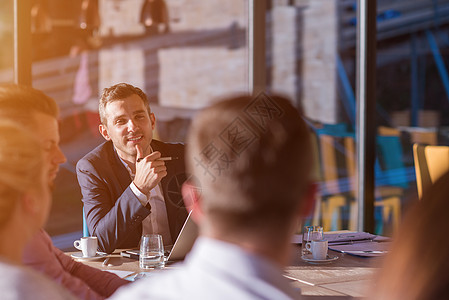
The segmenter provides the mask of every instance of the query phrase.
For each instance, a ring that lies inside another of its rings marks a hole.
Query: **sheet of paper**
[[[327,242],[330,244],[343,243],[361,241],[365,240],[368,241],[373,240],[377,240],[378,238],[389,239],[385,237],[379,237],[379,236],[364,232],[344,232],[342,233],[324,233],[324,238],[329,241]],[[292,243],[299,244],[303,243],[302,242],[302,235],[295,235],[293,238]]]
[[[342,245],[329,245],[329,249],[343,253],[357,256],[368,257],[382,256],[388,253],[392,242],[383,242],[379,243],[379,242],[370,241],[370,242],[355,243]]]
[[[125,277],[130,275],[136,272],[131,271],[115,270],[103,270],[107,272],[113,273],[122,278],[126,278]]]

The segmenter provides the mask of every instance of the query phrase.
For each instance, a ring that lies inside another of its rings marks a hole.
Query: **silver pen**
[[[177,157],[162,157],[155,160],[158,161],[168,161],[180,159]],[[143,158],[139,158],[135,161],[137,162],[140,162]]]
[[[176,160],[179,158],[177,157],[162,157],[156,160],[163,161],[167,161]]]

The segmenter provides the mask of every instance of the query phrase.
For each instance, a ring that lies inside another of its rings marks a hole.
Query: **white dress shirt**
[[[282,274],[282,270],[265,258],[249,253],[236,245],[204,237],[199,237],[193,248],[184,261],[171,269],[161,271],[156,274],[151,273],[149,278],[140,279],[135,283],[121,288],[109,299],[227,299],[243,300],[248,299],[274,299],[278,300],[291,299],[301,299],[300,290],[294,289]]]
[[[164,246],[173,244],[171,234],[169,228],[168,218],[166,209],[166,205],[164,199],[161,189],[160,184],[153,188],[148,195],[143,194],[135,185],[134,182],[131,182],[130,187],[131,189],[143,206],[146,206],[149,202],[151,206],[151,212],[142,222],[142,234],[149,234],[156,233],[161,235],[163,242]],[[119,157],[123,164],[126,167],[133,181],[135,175],[126,163]]]

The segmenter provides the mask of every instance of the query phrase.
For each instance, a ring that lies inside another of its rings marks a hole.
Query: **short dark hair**
[[[107,104],[112,102],[126,98],[134,94],[138,95],[142,100],[149,114],[151,113],[151,110],[148,99],[145,93],[139,88],[129,84],[125,83],[120,83],[112,86],[108,88],[104,88],[101,96],[99,102],[99,114],[102,125],[107,125],[107,122],[105,110]]]
[[[188,138],[187,147],[187,165],[189,172],[193,174],[202,190],[202,208],[213,220],[214,224],[231,229],[242,228],[249,229],[273,227],[284,230],[297,210],[311,180],[312,155],[311,142],[309,131],[299,111],[285,97],[260,95],[255,98],[248,96],[239,96],[230,98],[215,104],[199,113],[193,121]]]

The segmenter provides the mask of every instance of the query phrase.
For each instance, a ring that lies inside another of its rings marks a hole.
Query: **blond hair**
[[[38,140],[28,131],[13,121],[8,121],[2,120],[0,123],[0,213],[0,226],[4,225],[8,220],[16,204],[16,199],[36,184],[42,177],[43,158],[42,149]]]
[[[449,229],[448,215],[449,205],[447,198],[449,191],[449,173],[446,173],[430,188],[421,201],[417,201],[408,212],[395,238],[391,251],[387,256],[379,273],[375,284],[369,294],[369,299],[382,299],[389,300],[397,299],[418,300],[423,299],[430,300],[449,299],[449,261],[447,257],[449,250],[449,241],[446,236]]]

